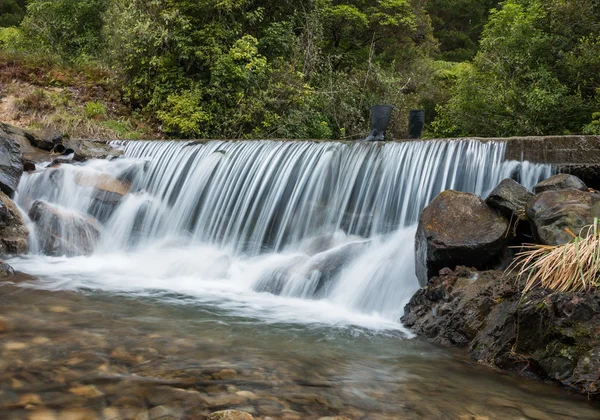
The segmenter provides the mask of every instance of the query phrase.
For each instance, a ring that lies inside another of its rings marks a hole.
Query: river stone
[[[541,193],[545,191],[554,191],[568,189],[573,189],[583,191],[588,191],[588,187],[580,179],[573,175],[567,174],[557,174],[537,184],[534,188],[534,192],[537,194]]]
[[[441,193],[423,210],[420,218],[415,241],[416,255],[416,272],[419,282],[422,287],[444,267],[454,268],[458,265],[464,265],[482,269],[489,268],[496,263],[507,241],[508,221],[495,210],[488,207],[481,198],[473,194],[449,190]]]
[[[525,214],[526,204],[534,195],[520,184],[512,179],[508,178],[500,182],[500,183],[489,195],[486,199],[486,203],[491,207],[497,210],[503,215],[509,219],[513,219]]]
[[[207,420],[253,420],[254,418],[252,415],[246,412],[234,410],[225,410],[212,413],[207,416]]]
[[[13,268],[9,265],[1,261],[0,262],[0,278],[5,277],[11,276],[15,273]]]
[[[584,226],[592,224],[594,217],[600,217],[600,205],[596,204],[600,202],[600,195],[572,189],[563,190],[542,192],[529,201],[527,207],[527,214],[532,226],[532,230],[537,241],[546,245],[555,245],[566,244],[574,238],[566,229],[570,229],[577,236]]]
[[[0,123],[0,190],[12,198],[16,190],[23,172],[23,157],[20,145],[16,140],[12,139],[10,135],[3,130],[3,125]]]
[[[40,248],[45,255],[60,256],[64,255],[71,256],[88,255],[94,252],[100,236],[100,227],[97,221],[89,215],[70,210],[60,208],[38,199],[33,204],[29,212],[29,216],[36,226],[36,235]]]
[[[7,195],[0,191],[0,254],[20,254],[28,252],[28,238],[29,232],[17,207]]]

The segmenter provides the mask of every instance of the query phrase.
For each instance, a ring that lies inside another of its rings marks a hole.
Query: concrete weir
[[[546,137],[518,137],[493,140],[507,142],[506,158],[513,160],[527,160],[531,162],[553,164],[559,172],[571,173],[582,179],[587,185],[596,189],[600,189],[600,136],[550,136]]]
[[[541,136],[494,138],[485,138],[473,137],[469,139],[485,142],[501,142],[506,143],[506,151],[505,156],[506,160],[528,161],[535,163],[552,164],[558,172],[570,173],[579,177],[590,187],[600,190],[600,136],[569,135],[571,136]],[[437,139],[441,140],[459,140],[457,139]]]

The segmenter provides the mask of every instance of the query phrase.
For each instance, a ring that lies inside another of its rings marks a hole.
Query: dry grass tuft
[[[508,269],[509,273],[517,270],[518,278],[526,278],[526,283],[523,294],[535,288],[542,288],[560,292],[566,292],[587,291],[600,285],[600,227],[597,218],[593,224],[582,229],[578,237],[569,231],[574,237],[572,241],[564,245],[554,246],[531,244],[523,245],[525,251],[518,253],[514,261]]]

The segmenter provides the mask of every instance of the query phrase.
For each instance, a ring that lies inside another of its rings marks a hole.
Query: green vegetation
[[[84,109],[78,114],[100,127],[116,129],[115,135],[132,134],[141,123],[173,137],[248,138],[363,138],[369,128],[369,107],[376,103],[391,103],[397,108],[389,133],[395,137],[406,137],[408,109],[426,109],[428,136],[490,136],[577,133],[600,134],[600,4],[594,0],[286,0],[6,0],[0,7],[0,67],[7,59],[25,66],[33,60],[51,63],[43,68],[68,68],[68,74],[85,74],[70,81],[93,95],[78,104]],[[70,86],[37,73],[35,86]],[[99,82],[101,93],[92,86]]]

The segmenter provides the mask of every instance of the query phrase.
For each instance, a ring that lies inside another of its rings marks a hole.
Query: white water
[[[68,165],[23,176],[16,201],[26,212],[37,198],[96,218],[103,223],[102,239],[95,253],[89,257],[57,258],[35,255],[9,261],[16,269],[42,277],[36,287],[73,290],[86,289],[168,298],[196,302],[267,322],[291,322],[354,325],[375,329],[401,329],[398,320],[404,305],[418,287],[414,272],[414,226],[422,209],[442,190],[453,189],[485,195],[505,177],[518,178],[527,188],[552,174],[550,166],[504,161],[504,144],[462,141],[367,144],[256,141],[236,142],[122,142],[126,157],[113,161],[92,161],[80,166]],[[100,204],[94,188],[81,182],[82,177],[110,179],[116,177],[132,180],[132,190],[115,206]]]

